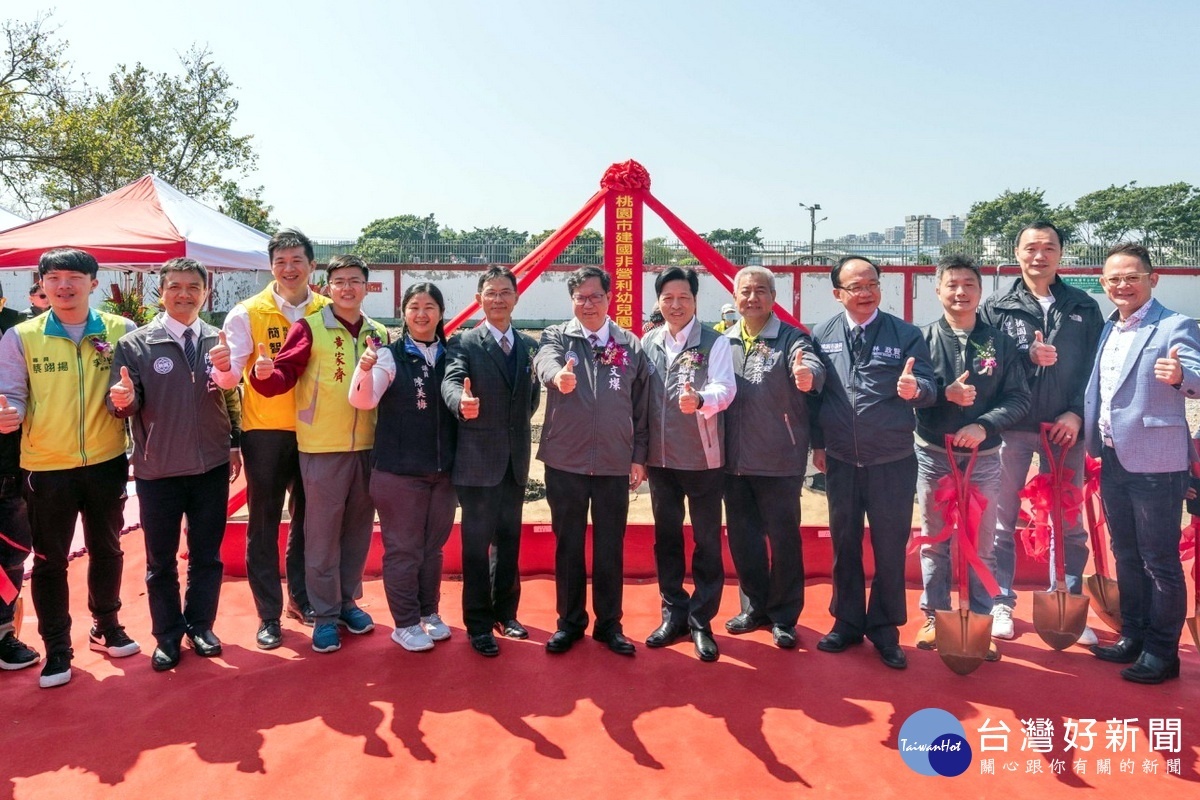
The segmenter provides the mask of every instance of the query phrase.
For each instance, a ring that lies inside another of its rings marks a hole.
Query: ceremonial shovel
[[[1186,623],[1197,649],[1200,650],[1200,625],[1197,624],[1200,617],[1200,591],[1197,591],[1196,596],[1194,615],[1186,619]],[[1200,525],[1200,518],[1193,517],[1193,529],[1197,535],[1197,542],[1193,550],[1193,587],[1200,586],[1200,548],[1196,547],[1200,544],[1200,530],[1196,526]]]
[[[1098,515],[1092,498],[1085,492],[1084,504],[1092,549],[1093,561],[1097,573],[1083,577],[1085,589],[1095,604],[1095,612],[1113,631],[1120,633],[1122,629],[1118,584],[1109,571],[1103,531],[1107,527],[1103,515],[1103,508]]]
[[[1051,523],[1055,564],[1056,588],[1047,592],[1035,593],[1033,597],[1033,619],[1035,630],[1048,645],[1057,650],[1063,650],[1076,642],[1086,626],[1089,602],[1086,596],[1069,594],[1066,586],[1064,540],[1064,511],[1063,504],[1065,460],[1069,447],[1057,447],[1057,457],[1049,440],[1050,423],[1043,423],[1040,430],[1043,447],[1048,456],[1052,488],[1051,511]]]
[[[946,666],[959,675],[968,675],[982,664],[991,646],[991,616],[970,612],[970,602],[967,548],[974,548],[977,531],[972,531],[969,510],[969,478],[974,466],[976,453],[974,449],[966,467],[960,470],[953,451],[953,436],[946,435],[946,448],[950,467],[955,483],[959,522],[953,541],[958,582],[958,609],[946,611],[938,610],[934,611],[936,644],[939,655]]]

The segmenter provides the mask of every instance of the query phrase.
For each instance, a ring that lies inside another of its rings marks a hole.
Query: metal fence
[[[990,241],[963,239],[938,245],[889,244],[852,239],[812,243],[800,241],[767,241],[760,244],[714,243],[715,248],[737,265],[792,266],[811,264],[829,264],[846,255],[863,255],[885,265],[933,264],[945,253],[965,253],[986,266],[1013,262],[1013,248]],[[346,240],[324,239],[315,241],[317,261],[324,263],[337,254],[355,253],[376,264],[505,264],[517,262],[531,251],[538,242],[490,241],[469,243],[413,240]],[[1158,266],[1200,266],[1200,240],[1178,242],[1144,241]],[[680,241],[652,239],[643,244],[644,264],[657,266],[694,265],[699,263]],[[603,263],[603,239],[576,239],[554,262],[561,265],[590,265]],[[1068,266],[1101,266],[1111,243],[1068,242],[1062,262]]]

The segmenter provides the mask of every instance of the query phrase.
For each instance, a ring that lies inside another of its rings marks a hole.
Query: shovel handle
[[[1049,437],[1052,423],[1042,423],[1040,430],[1041,443],[1048,456],[1052,487],[1051,514],[1052,539],[1055,555],[1055,569],[1056,583],[1060,588],[1065,586],[1065,567],[1064,534],[1063,530],[1064,520],[1062,479],[1068,448],[1060,446],[1056,449]]]
[[[959,466],[954,450],[952,434],[946,434],[944,438],[949,468],[955,484],[957,499],[959,523],[952,545],[957,547],[958,592],[960,609],[969,609],[969,568],[966,547],[974,547],[977,533],[970,530],[969,483],[978,455],[978,445],[971,447],[971,454],[964,468]]]

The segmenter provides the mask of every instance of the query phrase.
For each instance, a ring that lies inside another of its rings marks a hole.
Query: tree
[[[421,217],[409,214],[375,220],[363,228],[354,251],[369,262],[382,263],[422,263],[441,260],[437,257],[441,234],[434,213]]]
[[[587,228],[580,232],[554,262],[558,264],[579,265],[602,265],[604,261],[603,237],[601,233],[591,228]],[[514,260],[518,260],[526,255],[555,232],[552,228],[532,236],[525,245],[515,248],[513,254]]]
[[[246,192],[233,181],[224,181],[219,188],[220,205],[217,210],[233,219],[271,236],[279,229],[279,222],[271,217],[273,206],[265,204],[262,199],[263,186],[259,186]]]
[[[757,226],[747,230],[739,228],[727,229],[715,229],[707,233],[702,233],[701,237],[737,265],[744,266],[757,247],[762,248],[761,228]]]
[[[1186,240],[1200,237],[1200,189],[1183,182],[1161,186],[1139,187],[1135,181],[1123,186],[1113,186],[1084,195],[1075,202],[1072,215],[1083,239],[1090,244],[1108,246],[1127,239],[1137,239],[1146,242],[1166,240]]]
[[[1072,227],[1069,210],[1063,207],[1051,208],[1044,200],[1044,189],[1024,189],[1017,192],[1007,190],[994,200],[975,202],[968,212],[964,235],[971,238],[997,237],[1006,242],[1013,242],[1018,231],[1026,225],[1038,221],[1050,221],[1062,230],[1065,238],[1069,238]]]
[[[459,263],[508,263],[514,260],[513,250],[527,243],[530,234],[523,231],[516,231],[500,226],[492,226],[487,228],[475,228],[470,231],[457,232],[451,229],[442,229],[441,236],[443,251],[448,255],[450,260]]]

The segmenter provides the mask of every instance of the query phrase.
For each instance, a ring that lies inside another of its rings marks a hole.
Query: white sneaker
[[[392,640],[408,651],[415,652],[430,650],[434,647],[434,641],[419,624],[403,628],[396,628],[391,635]]]
[[[449,639],[451,635],[451,630],[443,621],[437,613],[421,618],[421,625],[430,638],[435,642],[443,641]]]
[[[1095,632],[1089,626],[1085,626],[1076,643],[1077,644],[1084,647],[1090,647],[1098,644],[1098,638]]]
[[[1013,620],[1012,619],[1012,608],[1004,604],[997,604],[992,607],[991,613],[993,617],[992,628],[992,636],[995,638],[1010,640],[1015,637]]]

